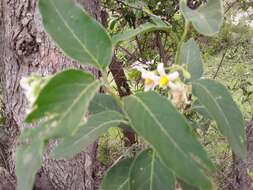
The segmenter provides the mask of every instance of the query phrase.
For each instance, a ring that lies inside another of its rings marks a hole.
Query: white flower
[[[179,73],[176,71],[169,74],[166,74],[164,67],[164,64],[163,63],[159,63],[157,67],[157,70],[160,76],[159,82],[159,86],[163,88],[169,87],[169,88],[173,89],[177,86],[173,83],[179,76]]]
[[[30,76],[22,77],[20,81],[20,85],[24,90],[24,92],[30,104],[33,105],[40,91],[47,79],[48,78],[43,78],[40,76],[36,74],[31,74]]]
[[[141,76],[144,80],[144,91],[154,90],[154,89],[158,84],[159,80],[159,76],[157,76],[154,72],[150,71],[147,71],[144,67],[140,65],[137,65],[133,67],[135,69],[141,72]]]

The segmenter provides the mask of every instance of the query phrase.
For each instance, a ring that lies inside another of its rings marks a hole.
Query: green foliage
[[[198,188],[193,187],[181,181],[180,182],[180,183],[182,190],[198,190]]]
[[[152,23],[146,23],[142,25],[135,29],[130,29],[121,33],[117,34],[113,36],[112,37],[112,41],[113,45],[115,45],[119,44],[119,43],[130,39],[134,37],[139,34],[146,32],[149,32],[159,30],[163,31],[167,31],[171,28],[169,26],[162,22],[154,22]]]
[[[32,112],[27,116],[26,121],[28,122],[45,117],[52,121],[52,127],[55,126],[54,136],[70,134],[76,130],[77,125],[80,123],[89,106],[89,103],[92,99],[100,86],[99,81],[93,79],[91,75],[81,71],[77,70],[67,70],[63,72],[58,74],[51,78],[41,91],[38,97],[33,106]],[[56,126],[61,126],[61,130],[57,130],[60,129]]]
[[[94,66],[98,68],[104,68],[110,63],[112,54],[112,45],[111,40],[109,36],[103,28],[94,20],[87,15],[80,7],[75,4],[70,0],[39,0],[39,9],[42,16],[43,22],[44,27],[51,37],[56,43],[67,55],[83,64],[88,64]]]
[[[120,161],[117,163],[109,170],[104,178],[100,187],[100,190],[128,190],[129,182],[129,172],[131,164],[133,160],[134,159],[128,158],[127,159]]]
[[[202,76],[203,70],[201,55],[200,50],[196,42],[192,39],[191,39],[182,45],[181,50],[180,64],[186,65],[187,69],[191,75],[191,80],[195,80],[200,78]]]
[[[130,123],[134,130],[148,142],[152,145],[168,168],[174,171],[176,176],[191,184],[204,189],[210,189],[211,185],[210,181],[205,176],[199,167],[212,169],[212,165],[205,152],[201,147],[201,146],[195,139],[192,134],[188,124],[185,119],[166,98],[160,96],[152,91],[148,93],[141,93],[135,96],[130,96],[124,99],[124,110],[129,117]],[[168,152],[173,152],[173,154],[168,154]]]
[[[160,159],[153,150],[149,149],[147,149],[140,153],[136,158],[132,164],[131,169],[129,173],[130,177],[130,189],[147,190],[156,190],[160,189],[175,190],[175,178],[173,174],[160,160]]]
[[[111,168],[107,173],[103,180],[101,185],[100,190],[114,189],[121,190],[136,189],[151,190],[160,189],[164,189],[175,190],[175,178],[172,172],[161,162],[159,158],[156,154],[152,149],[146,149],[137,155],[135,158],[127,159],[120,161],[113,166]]]
[[[235,104],[229,93],[227,91],[224,86],[214,81],[210,80],[199,80],[194,82],[193,83],[193,91],[194,95],[198,97],[199,101],[203,104],[210,114],[213,117],[222,133],[228,138],[230,144],[235,152],[239,155],[244,159],[245,157],[245,135],[243,118],[241,113]]]
[[[96,114],[100,112],[107,111],[116,111],[121,112],[121,109],[113,97],[109,95],[103,94],[96,94],[92,101],[90,103],[89,109],[88,109],[90,114]]]
[[[214,0],[208,1],[199,7],[195,10],[192,9],[187,6],[187,0],[181,0],[180,3],[180,9],[182,13],[186,20],[190,21],[198,32],[204,35],[210,36],[216,34],[219,30],[222,25],[223,21],[223,1],[221,0]]]
[[[81,152],[83,150],[89,145],[98,139],[98,137],[102,135],[107,132],[109,128],[113,126],[117,126],[121,123],[126,123],[122,115],[114,111],[105,111],[92,115],[86,123],[80,126],[78,131],[73,135],[63,139],[59,144],[53,151],[50,155],[57,159],[63,158],[68,159],[69,159],[73,157],[77,154]]]
[[[16,153],[16,165],[17,185],[17,190],[25,190],[32,189],[33,187],[33,182],[35,178],[35,175],[40,168],[41,167],[43,154],[44,142],[40,140],[36,140],[30,145],[22,145],[17,148]],[[25,171],[25,176],[24,174]]]
[[[212,119],[212,117],[205,107],[205,106],[202,105],[199,100],[196,100],[192,103],[191,110],[192,111],[196,112],[202,115],[203,116],[205,117],[203,118]]]
[[[216,79],[228,88],[231,93],[234,100],[239,107],[246,121],[250,120],[252,117],[252,111],[253,99],[252,92],[253,79],[252,75],[253,69],[252,63],[253,57],[253,43],[252,45],[251,40],[253,33],[253,29],[242,24],[234,25],[229,22],[227,22],[222,28],[221,32],[214,38],[208,38],[208,41],[200,41],[200,45],[204,53],[203,56],[205,63],[205,71],[204,75],[208,78],[213,78],[215,73],[217,72],[217,68],[221,65],[219,69],[217,74]],[[224,61],[221,63],[221,59],[225,53]]]
[[[19,138],[20,141],[25,141],[23,142],[31,141],[35,141],[39,139],[46,142],[47,141],[52,137],[52,133],[51,120],[48,120],[44,121],[40,121],[37,126],[38,127],[32,128],[27,128],[23,129],[23,130]]]

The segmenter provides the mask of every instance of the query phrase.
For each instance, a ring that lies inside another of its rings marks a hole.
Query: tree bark
[[[3,104],[6,121],[4,125],[4,135],[0,136],[0,145],[2,156],[5,164],[0,164],[5,166],[5,172],[8,171],[11,176],[15,176],[15,154],[16,140],[22,128],[27,127],[31,127],[23,122],[26,110],[27,101],[19,84],[21,78],[32,73],[38,73],[43,76],[55,73],[67,68],[84,68],[77,63],[62,55],[52,43],[43,30],[40,17],[36,8],[36,0],[0,0],[0,70],[1,84],[3,91]],[[96,144],[89,147],[86,151],[79,154],[71,160],[60,160],[58,161],[49,159],[45,153],[43,165],[36,178],[35,189],[63,189],[78,190],[86,189],[90,190],[94,189],[93,172],[93,165],[95,157]],[[90,14],[100,21],[100,9],[98,0],[78,0],[86,9]],[[88,69],[91,71],[97,72],[92,69]],[[2,181],[0,181],[0,186],[2,185]]]
[[[15,179],[11,176],[7,170],[1,167],[0,168],[0,190],[11,190],[15,189]]]
[[[121,63],[118,62],[115,56],[113,56],[112,61],[109,67],[110,71],[111,72],[117,87],[118,95],[121,97],[128,96],[131,94],[131,90],[127,82],[127,78],[126,78],[124,70]],[[124,142],[126,147],[130,147],[132,145],[136,143],[136,136],[135,134],[130,128],[126,127],[123,131],[124,137],[125,137]]]

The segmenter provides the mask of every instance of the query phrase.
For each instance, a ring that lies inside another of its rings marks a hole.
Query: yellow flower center
[[[146,84],[144,85],[149,85],[153,84],[153,80],[149,78],[146,78],[144,82]]]
[[[169,80],[167,76],[162,76],[159,81],[159,85],[162,87],[166,87],[168,84]]]

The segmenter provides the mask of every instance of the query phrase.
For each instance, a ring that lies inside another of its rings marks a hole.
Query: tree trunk
[[[11,176],[7,170],[1,167],[0,168],[0,190],[11,190],[15,189],[15,181],[13,177]]]
[[[83,68],[77,63],[63,56],[48,38],[42,27],[40,17],[36,8],[36,0],[0,0],[0,68],[1,86],[3,90],[3,104],[5,121],[3,133],[0,133],[0,156],[0,167],[2,166],[9,172],[11,176],[15,176],[15,167],[14,160],[15,156],[16,138],[19,134],[21,129],[29,126],[23,122],[26,110],[27,101],[19,84],[21,78],[32,73],[40,73],[42,76],[58,72],[66,68]],[[81,153],[71,160],[67,161],[63,160],[58,161],[49,159],[45,153],[43,166],[36,176],[35,189],[50,190],[50,189],[77,190],[87,189],[90,190],[94,189],[93,172],[93,165],[95,158],[96,145],[91,145],[86,151]],[[78,0],[91,15],[100,20],[100,9],[98,0]],[[2,181],[0,181],[0,186],[2,185]]]
[[[253,190],[253,186],[252,179],[249,174],[253,172],[253,119],[246,127],[246,142],[247,154],[246,161],[242,161],[239,157],[234,154],[233,155],[233,161],[231,173],[229,175],[226,189],[233,190],[237,189],[244,190]]]

